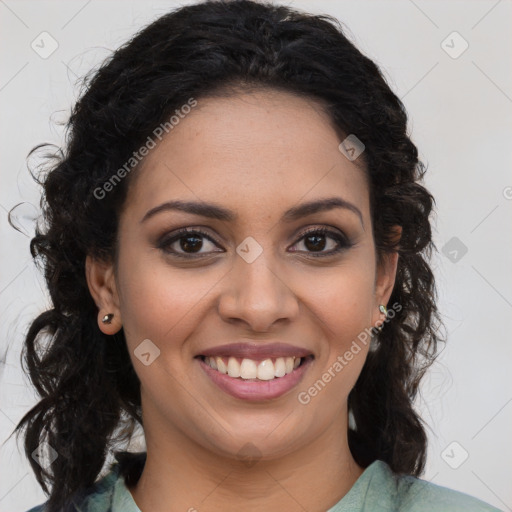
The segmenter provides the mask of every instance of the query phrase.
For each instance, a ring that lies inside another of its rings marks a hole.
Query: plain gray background
[[[418,406],[429,428],[429,457],[424,479],[474,495],[504,510],[512,510],[511,470],[512,466],[512,380],[510,376],[512,357],[512,175],[511,171],[512,111],[512,2],[505,0],[454,1],[396,0],[324,1],[299,0],[285,3],[312,12],[333,14],[347,27],[347,35],[382,68],[392,88],[401,97],[409,113],[411,135],[428,167],[426,184],[437,200],[434,237],[439,253],[434,256],[433,265],[439,288],[439,304],[448,332],[448,344],[424,381]],[[25,159],[30,149],[41,142],[63,143],[63,128],[56,123],[65,122],[78,93],[77,78],[97,65],[139,28],[175,6],[195,2],[151,1],[26,1],[0,0],[0,107],[1,111],[0,226],[1,248],[0,281],[0,443],[5,441],[20,418],[36,401],[35,393],[20,369],[19,353],[29,322],[48,305],[44,282],[31,260],[28,246],[39,201],[39,191],[28,173]],[[0,512],[20,512],[46,500],[14,437],[0,446]],[[26,203],[17,210],[18,223],[28,234],[18,233],[7,224],[7,212],[18,203]]]

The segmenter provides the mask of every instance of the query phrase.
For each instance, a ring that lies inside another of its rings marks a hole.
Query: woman
[[[16,432],[25,431],[25,452],[49,500],[31,511],[275,511],[456,511],[497,511],[477,499],[421,480],[426,454],[426,432],[413,404],[421,377],[436,357],[440,323],[433,275],[428,262],[433,246],[429,221],[434,199],[420,182],[425,170],[407,133],[407,114],[376,66],[350,43],[334,19],[300,13],[286,7],[242,0],[206,2],[177,9],[149,25],[113,55],[94,76],[71,114],[69,143],[44,180],[44,210],[47,226],[31,241],[32,256],[42,258],[53,306],[34,320],[26,338],[25,364],[42,400],[20,420]],[[119,448],[139,424],[143,426],[147,451],[135,454]],[[110,454],[116,459],[100,478]]]

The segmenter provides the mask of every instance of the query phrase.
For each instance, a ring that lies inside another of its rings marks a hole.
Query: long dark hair
[[[365,145],[363,170],[368,176],[374,241],[379,259],[385,252],[399,252],[397,276],[390,303],[402,306],[378,336],[376,350],[370,352],[358,380],[348,399],[357,428],[349,430],[349,446],[356,461],[364,468],[377,459],[387,462],[394,472],[419,476],[425,467],[426,436],[423,424],[413,407],[421,377],[436,356],[442,323],[437,309],[434,277],[428,262],[434,248],[429,219],[435,199],[420,182],[426,169],[407,133],[407,115],[401,100],[392,92],[376,64],[360,52],[344,34],[341,24],[329,15],[308,15],[287,7],[247,0],[203,2],[179,8],[154,21],[111,55],[85,83],[86,87],[70,115],[65,148],[45,161],[41,206],[45,226],[38,226],[29,246],[33,257],[43,270],[53,306],[38,316],[28,328],[21,361],[41,399],[17,424],[16,434],[25,429],[24,449],[37,479],[49,498],[46,511],[73,510],[71,503],[98,479],[109,452],[125,462],[131,455],[113,448],[130,439],[136,425],[142,426],[140,384],[130,360],[123,331],[110,338],[97,328],[97,308],[88,289],[84,268],[87,254],[115,262],[118,219],[136,166],[100,200],[96,193],[132,156],[160,124],[167,122],[172,113],[190,100],[214,94],[233,94],[236,88],[264,88],[279,89],[319,101],[340,133],[355,134]],[[34,461],[30,454],[45,440],[58,454],[58,460],[46,468]],[[402,226],[402,237],[397,241],[391,228],[396,225]]]

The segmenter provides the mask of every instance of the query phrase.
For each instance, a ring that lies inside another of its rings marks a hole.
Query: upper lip
[[[242,358],[257,359],[265,358],[288,357],[306,357],[312,354],[311,350],[304,348],[280,342],[263,344],[260,342],[237,342],[239,343],[226,344],[206,349],[197,354],[197,356],[230,356]]]

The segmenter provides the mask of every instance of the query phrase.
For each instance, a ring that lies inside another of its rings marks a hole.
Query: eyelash
[[[166,249],[175,242],[190,235],[198,235],[206,238],[213,243],[218,244],[218,242],[207,233],[199,229],[182,228],[170,236],[164,236],[158,243],[157,247],[166,253],[180,258],[193,259],[197,259],[206,256],[206,254],[196,254],[180,253]],[[332,256],[355,245],[348,241],[344,235],[324,227],[310,229],[302,233],[297,241],[294,245],[310,235],[315,234],[327,235],[339,244],[337,248],[325,253],[320,253],[316,254],[313,252],[308,253],[311,257],[318,258]],[[295,252],[304,252],[302,251],[292,251]]]

